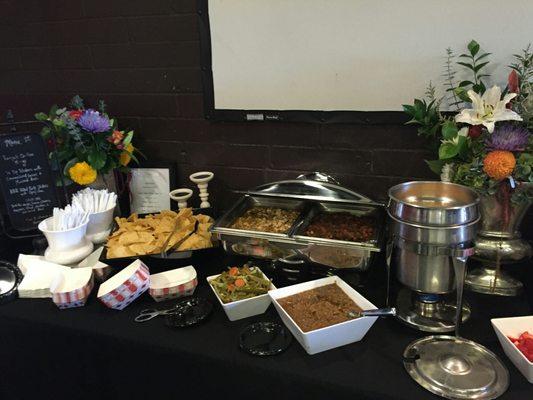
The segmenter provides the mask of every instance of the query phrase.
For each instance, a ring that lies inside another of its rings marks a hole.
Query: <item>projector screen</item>
[[[413,98],[423,96],[427,84],[432,81],[442,96],[443,70],[447,47],[451,47],[457,55],[466,51],[466,44],[473,38],[479,42],[483,51],[491,52],[488,84],[505,85],[512,54],[520,52],[533,38],[533,0],[488,1],[484,0],[289,0],[207,0],[209,53],[207,69],[209,76],[203,80],[205,88],[211,92],[213,110],[248,110],[254,120],[254,110],[341,112],[364,111],[399,111],[403,103],[411,103]],[[463,79],[458,72],[458,81]]]

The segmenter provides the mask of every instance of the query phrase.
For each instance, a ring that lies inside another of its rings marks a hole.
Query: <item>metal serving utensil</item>
[[[393,308],[383,308],[370,310],[354,311],[350,311],[346,314],[351,318],[357,318],[367,316],[377,316],[381,317],[388,316],[395,316],[396,314],[396,308],[392,307]]]
[[[177,221],[172,232],[167,238],[164,243],[161,249],[160,256],[162,258],[166,258],[167,252],[166,248],[171,238],[175,233],[177,228]],[[196,220],[192,231],[179,241],[172,247],[177,248],[187,239],[194,233],[196,232],[199,224],[199,220]]]
[[[178,312],[178,311],[175,306],[171,308],[158,310],[156,309],[146,309],[142,310],[139,314],[134,320],[136,322],[145,322],[150,320],[160,315],[166,315]]]

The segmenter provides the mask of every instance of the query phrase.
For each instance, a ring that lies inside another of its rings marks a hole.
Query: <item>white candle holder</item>
[[[185,188],[177,188],[179,189],[172,190],[169,194],[170,198],[175,201],[178,202],[178,209],[182,209],[187,207],[187,200],[192,196],[193,192],[191,189]]]
[[[207,190],[208,186],[208,182],[212,180],[214,176],[214,172],[204,171],[200,171],[202,172],[197,172],[190,175],[190,180],[198,186],[200,192],[199,196],[201,200],[200,208],[209,208],[210,204],[208,201],[209,194]]]

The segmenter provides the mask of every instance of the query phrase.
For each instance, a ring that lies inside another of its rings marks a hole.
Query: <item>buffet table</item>
[[[216,398],[331,399],[431,399],[437,397],[424,390],[407,375],[402,364],[402,352],[411,341],[426,335],[404,326],[394,319],[379,319],[361,342],[311,356],[294,340],[288,350],[277,356],[260,358],[248,355],[238,348],[238,331],[251,322],[259,320],[280,320],[271,305],[265,315],[234,322],[229,322],[205,280],[205,276],[219,272],[224,266],[244,263],[245,259],[227,256],[222,252],[196,267],[200,283],[195,294],[209,299],[214,305],[213,312],[207,321],[195,327],[175,330],[165,326],[162,317],[143,323],[132,321],[143,308],[153,308],[156,304],[146,293],[123,311],[108,310],[92,296],[84,308],[59,311],[50,299],[21,299],[0,306],[0,357],[3,367],[0,376],[0,397],[5,400],[31,398],[36,395],[46,398],[94,399],[99,398],[183,398],[187,397]],[[531,397],[533,388],[503,353],[490,324],[490,317],[532,314],[526,297],[504,298],[467,294],[473,310],[472,318],[462,329],[463,336],[485,345],[502,359],[510,373],[510,388],[500,399],[525,399]],[[378,306],[384,305],[384,263],[380,260],[355,288]],[[284,283],[274,280],[281,287]]]

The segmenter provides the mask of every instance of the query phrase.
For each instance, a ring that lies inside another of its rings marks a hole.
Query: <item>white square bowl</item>
[[[525,356],[512,342],[508,337],[510,336],[517,338],[525,331],[529,331],[529,333],[533,333],[533,316],[525,316],[521,317],[499,318],[490,320],[502,347],[505,353],[508,357],[530,383],[533,383],[533,363],[528,360]]]
[[[278,302],[279,299],[319,287],[334,283],[338,285],[358,306],[364,310],[376,309],[375,306],[337,276],[329,277],[294,285],[268,292],[274,305],[284,323],[298,341],[304,348],[308,354],[314,354],[355,342],[360,341],[365,335],[374,323],[378,317],[361,317],[330,326],[307,332],[303,332],[297,324],[281,306]]]
[[[240,300],[229,303],[223,303],[217,292],[211,284],[211,281],[219,276],[221,274],[207,277],[207,280],[210,286],[230,321],[234,321],[264,313],[271,303],[271,299],[268,294],[264,294],[247,299]],[[275,290],[276,288],[271,282],[270,290]],[[260,270],[259,270],[265,279],[270,279]]]

